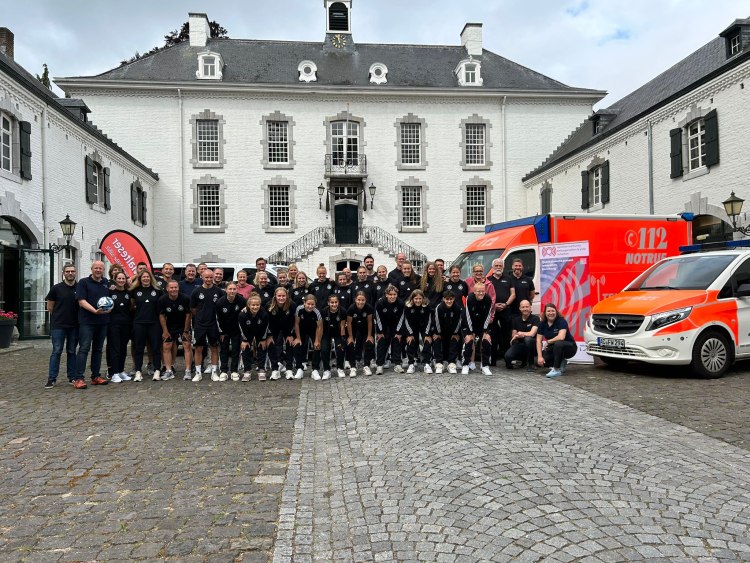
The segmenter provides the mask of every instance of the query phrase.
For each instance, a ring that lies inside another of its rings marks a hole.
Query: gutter
[[[650,119],[647,122],[647,134],[648,138],[647,145],[647,156],[648,178],[648,190],[649,214],[653,215],[655,206],[654,201],[654,187],[653,152],[653,138],[652,123]]]
[[[503,220],[508,221],[508,200],[507,177],[507,160],[506,115],[506,108],[507,96],[504,96],[501,105],[501,123],[503,148],[502,155],[502,166],[503,174],[502,178],[503,192]]]
[[[180,168],[180,217],[179,221],[180,229],[180,260],[184,263],[184,252],[185,230],[184,226],[185,220],[185,207],[184,164],[184,147],[183,143],[184,137],[183,126],[184,128],[183,111],[183,101],[181,89],[177,87],[179,114],[179,138],[180,156],[179,160]]]

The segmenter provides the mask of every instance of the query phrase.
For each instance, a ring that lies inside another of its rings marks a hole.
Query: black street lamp
[[[374,197],[376,190],[376,188],[372,182],[368,189],[371,197],[371,203],[370,207],[374,209]]]
[[[77,225],[74,221],[70,219],[69,214],[66,214],[66,218],[59,222],[64,239],[65,237],[66,245],[59,245],[51,242],[49,246],[56,254],[70,247],[70,243],[74,234]]]
[[[734,232],[739,232],[746,236],[750,235],[750,226],[742,227],[736,225],[737,218],[741,213],[744,202],[742,198],[737,197],[732,190],[730,197],[726,200],[722,202],[727,216],[731,219]]]

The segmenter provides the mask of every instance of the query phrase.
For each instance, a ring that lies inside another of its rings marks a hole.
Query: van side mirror
[[[736,291],[735,292],[735,297],[750,297],[750,283],[744,283],[740,285],[739,285]]]

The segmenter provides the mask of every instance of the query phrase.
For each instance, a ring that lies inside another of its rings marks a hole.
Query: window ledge
[[[219,162],[196,162],[193,164],[193,168],[201,168],[212,169],[223,168],[223,163]]]
[[[589,213],[590,213],[603,210],[605,208],[605,204],[601,203],[598,204],[591,204],[587,210],[585,210]]]
[[[464,227],[464,232],[484,232],[485,228],[484,224],[481,226],[468,226]]]
[[[398,170],[426,170],[427,166],[426,163],[422,164],[406,164],[398,163],[396,166]]]
[[[478,165],[462,164],[462,170],[468,171],[479,170],[490,170],[492,166],[488,164]]]
[[[106,208],[97,204],[89,204],[89,208],[93,210],[102,214],[106,214],[107,212]]]
[[[216,227],[201,227],[193,226],[193,233],[224,233],[226,230],[226,226]]]
[[[22,179],[19,174],[14,174],[3,169],[0,169],[0,177],[19,184],[22,184]]]
[[[290,226],[288,227],[267,227],[265,230],[266,233],[292,233],[294,232],[294,228]]]
[[[423,233],[427,231],[426,227],[400,227],[398,232],[407,233]]]
[[[709,173],[709,167],[703,166],[688,173],[683,175],[682,180],[687,181],[698,177],[703,176]]]
[[[294,168],[294,163],[276,163],[264,162],[263,167],[264,169],[281,170],[290,170]]]

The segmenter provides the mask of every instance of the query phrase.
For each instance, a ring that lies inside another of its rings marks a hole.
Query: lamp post
[[[370,194],[371,199],[371,203],[370,207],[374,209],[374,197],[376,190],[376,188],[372,182],[368,189]]]
[[[737,218],[741,213],[744,202],[742,198],[737,197],[732,190],[730,197],[726,200],[722,202],[727,216],[731,219],[734,232],[739,232],[746,236],[750,235],[750,226],[742,227],[737,225]]]
[[[59,222],[63,236],[66,242],[65,245],[60,245],[53,243],[49,243],[49,248],[56,253],[58,253],[65,249],[70,247],[70,243],[74,234],[77,225],[74,221],[70,219],[69,214],[66,214],[66,218]]]
[[[326,190],[326,189],[321,182],[317,189],[319,197],[319,209],[322,209],[322,198]]]

